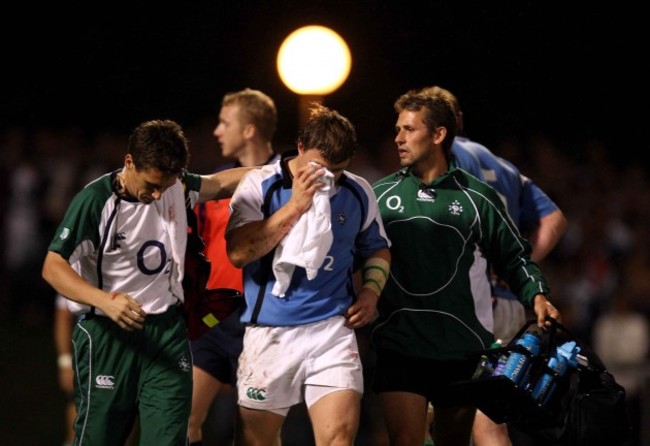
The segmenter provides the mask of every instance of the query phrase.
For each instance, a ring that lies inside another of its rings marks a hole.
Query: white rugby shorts
[[[337,316],[318,322],[297,326],[268,327],[264,326],[247,326],[244,337],[243,350],[239,358],[237,380],[238,404],[246,408],[271,411],[285,417],[292,406],[305,401],[308,408],[325,395],[338,390],[355,390],[361,398],[363,391],[362,367],[354,330],[345,326],[345,317]]]

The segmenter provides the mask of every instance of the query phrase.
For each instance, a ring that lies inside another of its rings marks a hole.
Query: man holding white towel
[[[308,120],[297,141],[297,152],[285,153],[280,161],[250,172],[242,180],[231,201],[231,216],[226,233],[228,255],[233,264],[244,269],[244,293],[248,305],[241,319],[246,325],[243,351],[239,360],[237,384],[239,405],[235,444],[240,445],[269,445],[273,443],[291,407],[303,401],[307,404],[317,444],[353,444],[359,425],[360,401],[363,390],[362,369],[354,330],[368,324],[375,318],[377,302],[387,278],[390,266],[389,244],[378,210],[376,198],[367,181],[345,170],[356,150],[356,131],[347,118],[323,106],[315,105]],[[288,269],[274,262],[276,248],[282,244],[298,253]],[[328,184],[321,179],[333,174],[333,188],[328,194],[328,210],[315,201],[319,190]],[[272,293],[277,281],[274,271],[291,271],[281,277],[289,283],[283,293]],[[363,285],[358,291],[354,289],[353,272],[358,267],[362,268]],[[330,225],[304,219],[317,219],[329,211]],[[296,238],[308,249],[295,250]],[[329,249],[319,249],[322,240],[330,244]],[[311,224],[323,229],[321,234],[314,233]],[[319,207],[319,212],[310,212],[311,207]]]

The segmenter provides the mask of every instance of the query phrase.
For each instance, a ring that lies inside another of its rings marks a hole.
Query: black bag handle
[[[589,345],[576,336],[560,322],[547,316],[546,320],[551,322],[551,327],[549,331],[554,337],[559,329],[564,332],[569,336],[571,340],[575,341],[576,345],[580,347],[580,356],[584,357],[588,361],[587,368],[598,372],[602,372],[606,371],[606,367],[602,361]]]
[[[580,347],[580,356],[584,357],[587,361],[586,368],[598,372],[606,371],[606,367],[602,361],[589,345],[575,335],[564,325],[555,319],[547,315],[546,321],[550,322],[551,326],[540,330],[542,334],[542,348],[540,354],[543,357],[550,357],[552,350],[556,343],[559,332],[563,332],[569,339],[576,342],[576,345]],[[533,319],[526,322],[508,344],[508,349],[515,347],[516,341],[528,330],[531,325],[536,324],[537,320]]]

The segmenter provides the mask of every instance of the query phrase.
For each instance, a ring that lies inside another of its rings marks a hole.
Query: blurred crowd
[[[496,154],[513,162],[522,172],[540,185],[565,213],[569,224],[567,233],[541,266],[552,288],[554,302],[561,310],[564,323],[579,337],[591,345],[633,397],[647,392],[649,352],[650,288],[650,189],[647,167],[634,160],[623,159],[611,148],[598,141],[582,142],[579,147],[563,147],[543,135],[525,141],[513,139],[503,141],[490,149]],[[88,134],[80,129],[14,128],[0,132],[0,180],[4,193],[0,195],[3,212],[0,219],[3,249],[0,253],[0,320],[10,317],[26,324],[51,323],[55,293],[41,279],[40,270],[47,246],[72,196],[91,179],[122,165],[128,135],[108,132]],[[190,141],[191,155],[190,169],[198,173],[208,173],[223,163],[217,144],[211,134],[214,122],[208,121],[184,128]],[[373,181],[399,167],[395,146],[389,134],[379,147],[363,147],[349,169]]]

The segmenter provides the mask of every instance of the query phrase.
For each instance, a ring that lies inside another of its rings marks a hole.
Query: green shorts
[[[140,444],[177,446],[186,443],[188,420],[191,408],[192,386],[192,361],[186,326],[178,308],[174,307],[159,315],[147,315],[143,330],[127,332],[107,317],[85,315],[76,325],[73,332],[75,379],[75,397],[78,415],[75,421],[76,444],[123,445],[130,431],[136,414],[140,417]]]

